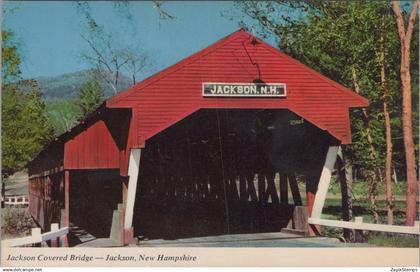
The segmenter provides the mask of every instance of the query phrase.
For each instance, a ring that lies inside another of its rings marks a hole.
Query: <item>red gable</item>
[[[132,108],[134,121],[137,132],[137,144],[141,145],[149,138],[199,109],[208,108],[255,109],[259,108],[272,109],[287,108],[322,129],[327,131],[344,144],[351,143],[351,137],[349,119],[349,107],[367,107],[368,100],[356,94],[352,91],[325,77],[244,31],[238,31],[166,69],[144,80],[130,89],[111,98],[106,102],[106,106],[112,108]],[[202,97],[202,83],[208,82],[253,83],[256,79],[269,83],[286,83],[287,96],[283,98],[270,98]]]

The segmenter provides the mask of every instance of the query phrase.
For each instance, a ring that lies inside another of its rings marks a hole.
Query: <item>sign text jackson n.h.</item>
[[[208,83],[204,82],[202,89],[202,93],[204,97],[286,97],[286,85],[283,83]]]

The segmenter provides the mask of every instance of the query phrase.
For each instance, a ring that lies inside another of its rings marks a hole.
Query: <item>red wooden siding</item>
[[[145,147],[137,145],[137,119],[135,118],[130,118],[129,120],[129,124],[126,126],[124,126],[127,131],[125,132],[126,138],[128,140],[126,140],[124,148],[120,150],[120,175],[123,176],[127,176],[128,170],[128,165],[131,148],[134,148]],[[136,116],[137,114],[136,110],[134,107],[131,112],[132,116]]]
[[[112,108],[125,107],[133,108],[137,113],[134,117],[137,121],[137,144],[141,145],[144,141],[192,113],[202,108],[260,108],[287,108],[321,128],[327,131],[344,144],[351,143],[348,112],[350,107],[358,107],[367,106],[367,100],[342,86],[328,79],[242,30],[227,37],[207,48],[147,79],[125,92],[121,93],[107,101],[107,106]],[[257,79],[270,83],[286,83],[287,98],[202,98],[202,82],[227,82],[250,83]]]
[[[58,173],[42,176],[32,176],[29,181],[29,210],[34,219],[36,220],[43,230],[49,230],[51,223],[60,223],[61,219],[61,211],[64,207],[64,185],[63,172]]]
[[[90,126],[70,140],[65,143],[64,163],[65,169],[86,169],[109,168],[119,168],[119,150],[108,128],[103,120],[99,120]]]
[[[39,153],[35,159],[28,163],[28,172],[29,176],[36,175],[48,175],[45,172],[58,172],[63,169],[64,147],[64,143],[60,142],[53,141],[50,145]]]

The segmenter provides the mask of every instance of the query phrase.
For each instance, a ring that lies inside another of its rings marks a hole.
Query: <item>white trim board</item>
[[[346,221],[332,220],[309,217],[308,220],[308,224],[313,224],[327,226],[332,227],[352,229],[363,230],[377,231],[388,232],[411,234],[419,235],[419,223],[417,220],[415,226],[403,226],[391,225],[381,224],[367,223],[363,222],[356,217],[356,221],[354,222]]]
[[[139,166],[141,153],[141,149],[137,149],[133,148],[130,152],[128,171],[129,180],[128,185],[127,201],[126,205],[124,223],[124,228],[132,228],[133,214],[134,206],[136,195],[137,186],[139,170]]]
[[[327,153],[325,162],[323,167],[318,185],[318,188],[316,193],[312,211],[311,213],[311,217],[316,218],[320,218],[324,205],[328,191],[329,186],[333,169],[336,161],[337,155],[342,147],[338,146],[330,146]]]
[[[364,223],[362,217],[355,217],[355,222],[337,220],[321,219],[322,210],[324,206],[331,178],[332,171],[336,162],[337,156],[342,156],[342,151],[340,146],[330,146],[328,150],[318,185],[318,188],[315,197],[312,213],[308,219],[309,224],[351,229],[364,230],[388,232],[412,234],[418,235],[420,234],[419,227],[419,221],[416,221],[415,226],[403,226],[380,224]]]

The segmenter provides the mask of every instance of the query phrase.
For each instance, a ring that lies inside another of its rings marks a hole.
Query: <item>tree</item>
[[[18,50],[18,46],[14,40],[13,31],[3,30],[2,35],[3,40],[2,47],[2,120],[1,124],[2,140],[2,176],[4,177],[24,168],[27,162],[29,162],[51,138],[53,134],[53,129],[45,115],[45,106],[40,99],[41,95],[37,82],[32,80],[20,81],[20,56]]]
[[[146,54],[137,54],[132,50],[127,50],[125,53],[126,58],[128,61],[126,66],[125,67],[126,72],[130,75],[131,81],[133,85],[137,83],[137,75],[142,71],[143,71],[146,66],[148,66],[148,58]]]
[[[77,102],[76,102],[80,109],[81,115],[79,119],[83,119],[90,114],[100,106],[104,99],[104,95],[100,85],[96,80],[90,80],[84,84],[80,90]]]
[[[124,70],[128,72],[132,81],[132,85],[136,84],[136,80],[140,71],[147,65],[147,55],[141,52],[141,50],[135,47],[131,48],[118,45],[114,38],[115,36],[111,34],[105,34],[101,32],[93,33],[87,36],[81,34],[82,38],[88,43],[90,49],[88,52],[80,54],[83,59],[92,65],[96,67],[97,73],[100,76],[113,88],[115,94],[119,91],[119,87],[121,74]]]
[[[2,33],[2,61],[3,59],[2,66],[2,84],[6,84],[16,80],[19,78],[20,72],[19,66],[21,61],[19,56],[18,49],[16,42],[14,41],[14,37],[13,32],[5,29]]]
[[[158,10],[160,19],[164,20],[167,19],[175,19],[175,16],[172,15],[167,12],[163,7],[164,1],[153,1],[154,3],[154,7]]]
[[[52,126],[45,114],[45,105],[41,100],[41,93],[36,81],[25,81],[14,84],[3,85],[2,98],[2,175],[6,176],[20,170],[24,169],[27,163],[34,158],[41,148],[51,140],[54,131]],[[20,88],[25,84],[25,88],[30,89],[24,91]]]
[[[99,76],[103,77],[106,82],[113,88],[115,95],[119,90],[119,84],[122,71],[128,72],[134,86],[141,72],[148,64],[148,55],[142,51],[139,44],[130,45],[126,44],[119,44],[118,33],[109,33],[101,26],[97,22],[92,15],[88,2],[84,1],[76,1],[77,10],[84,18],[86,22],[87,30],[85,34],[80,35],[85,40],[89,47],[88,51],[81,54],[82,59],[95,67]],[[114,2],[113,5],[119,15],[130,22],[132,21],[132,16],[128,8],[130,4],[126,1]],[[169,14],[162,9],[162,3],[154,3],[162,19],[173,18]],[[132,37],[138,36],[135,32]]]
[[[55,135],[59,135],[67,131],[71,128],[78,123],[78,119],[82,116],[81,109],[73,99],[69,100],[70,99],[57,99],[55,100],[49,100],[46,106],[46,111],[49,118],[54,128]]]
[[[382,15],[380,30],[380,47],[379,52],[381,76],[381,87],[383,91],[383,109],[385,126],[386,148],[385,174],[386,188],[387,214],[388,224],[393,225],[393,205],[392,182],[392,155],[393,151],[392,138],[392,132],[390,115],[389,104],[389,91],[387,86],[386,77],[386,63],[385,59],[386,51],[385,42],[386,42],[385,38],[387,29],[387,25],[385,23],[385,14]]]
[[[405,152],[407,179],[407,190],[406,225],[413,226],[416,218],[417,209],[416,209],[418,182],[416,173],[415,152],[415,148],[413,138],[412,115],[411,85],[410,62],[410,49],[414,26],[416,21],[417,12],[420,2],[416,0],[413,4],[411,13],[408,20],[407,28],[406,29],[404,19],[401,13],[400,6],[398,1],[393,1],[392,6],[397,26],[401,47],[401,57],[400,72],[402,92],[402,111],[403,133]]]
[[[344,150],[346,154],[355,165],[363,169],[369,184],[369,190],[368,194],[371,202],[371,207],[375,220],[379,221],[379,215],[376,211],[376,198],[378,182],[382,180],[382,170],[385,166],[389,175],[392,157],[391,126],[391,117],[395,112],[399,93],[393,88],[398,80],[394,67],[398,56],[394,53],[399,49],[396,33],[393,29],[394,21],[390,12],[390,4],[385,1],[338,2],[334,1],[299,1],[277,0],[279,1],[259,2],[255,1],[239,2],[237,4],[245,14],[256,20],[259,26],[258,31],[265,35],[272,33],[278,37],[280,48],[297,59],[332,79],[344,85],[369,98],[370,104],[369,108],[353,112],[351,116],[352,121],[353,141],[352,147]],[[392,221],[392,188],[388,187],[388,203],[390,222]]]

